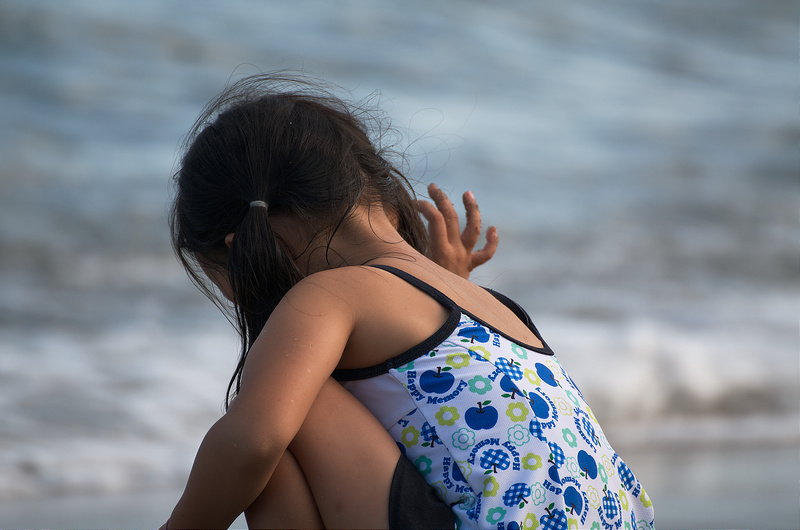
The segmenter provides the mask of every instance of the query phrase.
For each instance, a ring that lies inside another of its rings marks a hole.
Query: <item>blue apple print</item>
[[[541,380],[547,384],[554,387],[559,385],[558,384],[551,370],[544,365],[540,363],[535,364],[537,374],[541,379]]]
[[[503,376],[500,381],[500,385],[502,389],[508,392],[511,392],[512,390],[516,390],[516,388],[511,380],[507,375],[503,375]]]
[[[507,375],[503,375],[503,376],[500,380],[501,389],[508,393],[501,395],[504,397],[514,399],[516,395],[520,394],[520,392],[511,379]]]
[[[491,401],[486,401],[482,402],[478,402],[478,407],[470,407],[465,414],[465,420],[468,426],[475,430],[486,429],[490,429],[496,425],[498,418],[497,410],[493,407],[487,406]]]
[[[524,483],[515,483],[503,494],[503,502],[505,506],[512,508],[518,506],[521,510],[529,502],[527,499],[531,494],[531,487]]]
[[[558,508],[553,508],[554,504],[552,504],[544,510],[548,513],[540,517],[540,523],[543,525],[542,530],[568,530],[568,520],[564,511]]]
[[[581,450],[578,455],[578,460],[579,468],[585,473],[588,478],[595,479],[598,471],[595,459],[585,451]]]
[[[446,371],[442,373],[442,368],[438,367],[437,371],[429,370],[425,371],[421,376],[419,380],[419,386],[424,392],[429,393],[443,394],[449,391],[454,383],[454,377]]]
[[[489,449],[483,453],[479,461],[479,464],[482,468],[487,470],[485,474],[497,473],[498,468],[501,470],[505,470],[509,468],[511,464],[511,459],[506,452],[501,449]]]
[[[558,472],[558,468],[554,465],[553,465],[549,468],[548,473],[549,477],[554,484],[561,484],[560,476]]]
[[[461,336],[470,338],[470,342],[479,341],[477,342],[485,343],[489,341],[490,337],[488,333],[484,327],[479,325],[464,328],[458,332],[458,336]]]
[[[599,445],[600,441],[596,433],[593,425],[591,420],[585,415],[581,418],[581,422],[578,425],[582,433],[586,433],[583,436],[592,446]]]
[[[579,516],[582,512],[583,506],[583,500],[582,496],[578,490],[572,486],[566,488],[564,495],[564,502],[565,506],[570,508],[570,513],[572,514],[577,513]]]
[[[616,500],[614,495],[606,491],[606,493],[602,500],[602,504],[605,515],[607,520],[611,520],[617,517],[619,511]]]
[[[515,521],[511,521],[513,522],[508,523],[505,528],[508,530],[519,530],[520,528],[519,524]]]
[[[529,424],[529,432],[535,437],[540,440],[545,441],[546,439],[543,433],[541,425],[537,419],[533,418]]]
[[[626,489],[630,491],[634,488],[636,484],[636,480],[633,474],[630,469],[625,462],[620,461],[617,469],[619,474],[620,480],[621,478]]]
[[[565,455],[562,449],[557,443],[553,442],[549,442],[548,445],[551,451],[549,462],[551,462],[560,468],[564,464],[565,460]]]
[[[545,419],[549,418],[550,414],[550,407],[546,400],[537,394],[532,392],[528,396],[530,399],[533,411],[538,418]]]

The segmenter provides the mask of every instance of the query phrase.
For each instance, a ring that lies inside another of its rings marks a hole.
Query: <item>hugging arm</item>
[[[473,269],[487,262],[495,253],[499,240],[496,228],[492,226],[487,230],[485,247],[473,252],[481,233],[481,215],[472,192],[467,192],[462,196],[466,212],[466,223],[464,231],[460,232],[458,216],[453,205],[445,193],[434,184],[430,184],[428,188],[429,194],[436,206],[426,201],[417,201],[418,209],[427,220],[431,247],[430,258],[444,268],[467,279]]]
[[[335,465],[313,465],[302,469],[326,527],[385,527],[387,523],[388,486],[400,451],[379,423],[376,430],[386,440],[364,440],[386,448],[388,452],[371,454],[364,450],[359,455],[361,461],[369,456],[369,465],[354,467],[337,449],[339,442],[326,436],[335,429],[325,427],[324,422],[337,420],[339,426],[360,424],[349,414],[359,403],[348,404],[337,412],[316,406],[356,400],[329,377],[339,360],[353,327],[352,311],[335,289],[305,281],[295,286],[278,305],[251,349],[243,373],[241,389],[224,416],[209,430],[198,451],[186,489],[170,517],[169,528],[227,528],[240,513],[249,507],[258,508],[258,500],[274,473],[278,475],[288,462],[285,455],[294,454],[300,464],[314,462],[314,458],[340,459],[343,466],[365,470],[366,476],[354,477],[352,485],[346,483],[341,472],[336,479],[323,473],[336,471]],[[349,510],[341,501],[349,498],[362,503],[369,497],[371,514],[364,510]],[[257,512],[270,511],[253,509],[247,515],[251,525],[264,527]],[[338,427],[337,431],[365,438],[365,432]],[[319,494],[337,485],[339,497],[324,497]],[[365,417],[378,423],[364,408]],[[362,491],[351,489],[359,484],[366,489]],[[384,491],[370,484],[383,484]]]

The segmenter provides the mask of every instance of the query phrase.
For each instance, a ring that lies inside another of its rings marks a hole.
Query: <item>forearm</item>
[[[186,528],[227,528],[258,496],[268,481],[283,451],[274,444],[261,442],[257,444],[248,436],[248,432],[236,428],[229,417],[223,416],[209,431],[200,446],[184,493],[170,516],[169,525],[170,530]]]
[[[170,518],[169,528],[227,528],[261,493],[290,442],[294,439],[321,389],[337,365],[354,325],[347,300],[333,289],[342,285],[324,276],[320,286],[320,278],[294,286],[273,312],[248,354],[239,392],[223,417],[211,428],[200,446],[185,492]]]

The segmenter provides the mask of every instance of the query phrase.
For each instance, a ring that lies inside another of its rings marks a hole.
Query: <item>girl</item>
[[[185,491],[168,522],[168,528],[225,527],[245,509],[250,527],[439,527],[484,528],[652,527],[652,505],[634,475],[610,446],[582,396],[523,310],[508,298],[467,281],[469,254],[479,229],[471,196],[464,202],[474,214],[463,244],[452,246],[462,258],[455,265],[440,255],[439,262],[463,274],[455,274],[426,257],[426,237],[409,184],[368,138],[361,113],[309,82],[266,75],[239,81],[209,105],[193,129],[178,174],[172,224],[174,248],[192,278],[211,296],[205,277],[230,301],[244,347],[228,392],[234,396],[225,414],[209,431],[201,445]],[[445,223],[431,204],[422,203],[434,240],[458,233],[457,225]],[[453,214],[435,187],[432,195],[448,218]]]

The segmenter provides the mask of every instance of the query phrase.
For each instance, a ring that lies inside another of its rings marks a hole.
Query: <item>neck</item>
[[[306,249],[306,242],[310,239],[308,235],[304,238],[298,233],[291,237],[291,230],[274,227],[290,246],[298,266],[307,274],[338,267],[363,264],[386,257],[400,257],[418,259],[425,258],[401,237],[392,221],[380,205],[359,205],[351,213],[348,218],[331,238],[330,234],[322,234],[316,237]]]

